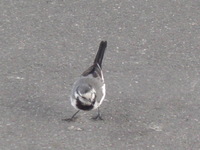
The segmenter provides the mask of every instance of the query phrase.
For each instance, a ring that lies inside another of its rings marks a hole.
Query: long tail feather
[[[94,64],[99,64],[99,65],[102,69],[102,62],[103,58],[107,45],[107,41],[101,41],[100,46],[99,44],[99,49],[96,55],[94,62]]]

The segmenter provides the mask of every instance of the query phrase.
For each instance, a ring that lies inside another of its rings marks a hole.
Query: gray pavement
[[[84,150],[88,149],[95,150],[200,150],[200,0],[122,0],[99,0],[95,1],[85,0],[44,0],[40,1],[32,0],[13,0],[5,1],[1,0],[0,5],[0,133],[0,150],[7,150]],[[93,121],[90,117],[96,115],[96,111],[80,113],[76,122],[62,122],[63,118],[69,117],[75,112],[74,108],[70,105],[69,96],[73,82],[92,62],[101,40],[108,40],[108,46],[103,65],[105,80],[107,84],[107,92],[106,99],[101,108],[104,121]]]

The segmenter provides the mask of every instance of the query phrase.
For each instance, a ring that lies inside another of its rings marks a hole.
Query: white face
[[[92,89],[86,93],[82,94],[81,96],[89,100],[93,101],[94,100],[96,91],[93,89]]]
[[[94,101],[96,92],[93,88],[91,90],[86,93],[81,93],[78,91],[75,92],[75,96],[76,98],[79,97],[79,100],[84,103],[89,105],[90,104]]]

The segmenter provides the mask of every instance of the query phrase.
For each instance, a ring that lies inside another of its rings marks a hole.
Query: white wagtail
[[[68,121],[72,121],[80,110],[87,111],[92,110],[98,108],[98,112],[97,116],[92,119],[98,119],[102,120],[101,115],[99,109],[99,107],[102,103],[105,97],[106,91],[103,74],[102,69],[102,62],[105,50],[106,50],[107,45],[107,41],[101,41],[99,48],[92,66],[90,66],[87,70],[83,72],[79,79],[74,83],[72,91],[70,98],[71,100],[71,104],[74,108],[78,110],[71,118],[65,119],[63,120]]]

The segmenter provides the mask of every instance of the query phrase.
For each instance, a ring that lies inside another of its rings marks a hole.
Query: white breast
[[[94,109],[98,108],[102,103],[105,97],[106,93],[106,88],[104,83],[103,86],[101,88],[103,94],[102,97],[98,103],[97,101],[94,105]]]

